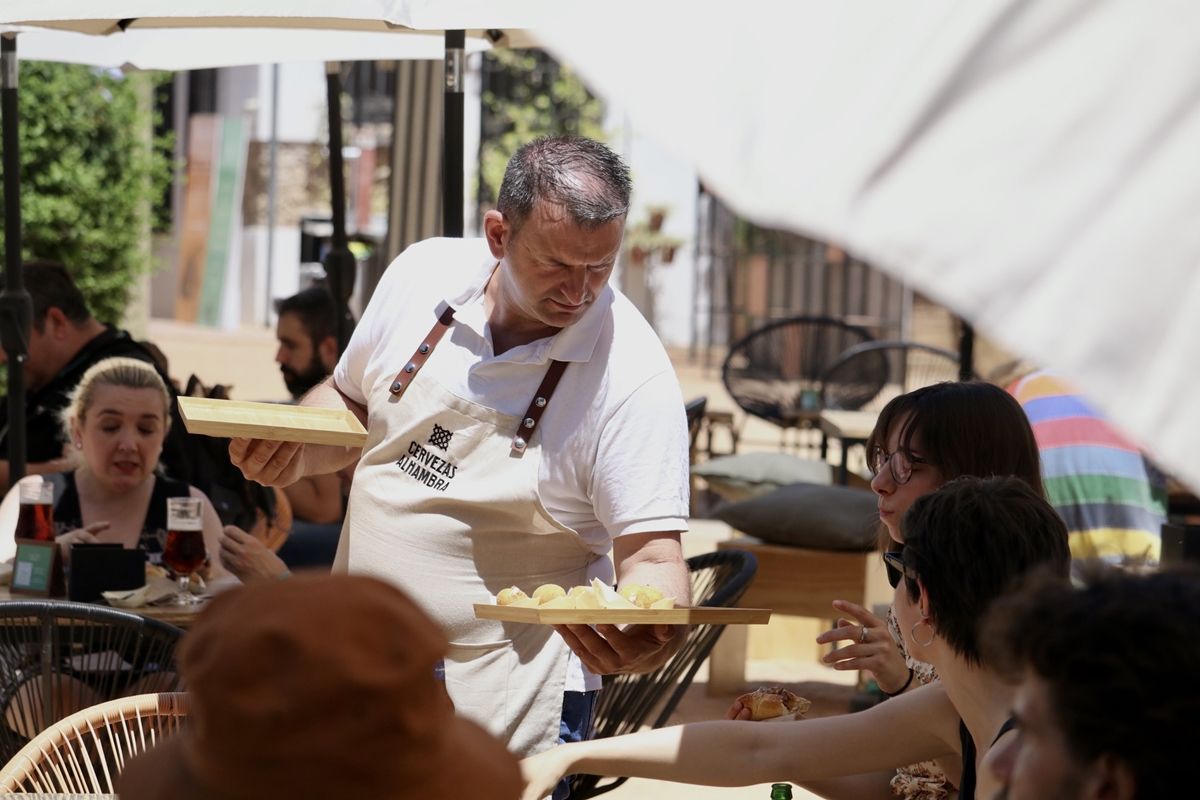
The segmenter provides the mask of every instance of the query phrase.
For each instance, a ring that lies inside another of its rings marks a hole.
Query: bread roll
[[[566,591],[560,586],[556,584],[543,584],[535,589],[531,596],[543,605],[550,601],[566,597]]]
[[[502,606],[511,605],[520,600],[528,599],[528,597],[518,586],[512,586],[501,590],[497,595],[496,603]]]
[[[798,719],[810,708],[811,702],[782,687],[765,687],[741,696],[737,700],[751,712],[751,719],[757,721],[787,716]]]

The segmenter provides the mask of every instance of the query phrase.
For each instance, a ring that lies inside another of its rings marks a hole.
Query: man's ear
[[[48,336],[62,339],[71,323],[62,310],[56,307],[51,307],[47,309],[43,322],[43,327],[42,334]]]
[[[1084,790],[1081,796],[1093,800],[1133,800],[1137,795],[1136,779],[1132,769],[1126,761],[1113,754],[1104,754],[1095,760],[1090,768],[1084,772]]]
[[[336,365],[338,356],[338,343],[336,337],[332,336],[325,336],[317,346],[317,355],[326,372],[331,373]]]
[[[486,212],[483,222],[483,228],[492,256],[499,260],[504,257],[507,245],[511,236],[511,226],[505,217],[500,211],[493,209]]]

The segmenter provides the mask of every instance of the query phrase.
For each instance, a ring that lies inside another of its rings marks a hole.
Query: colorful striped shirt
[[[1148,462],[1136,446],[1116,430],[1063,381],[1047,371],[1039,371],[1019,380],[1009,389],[1028,414],[1039,447],[1044,484],[1048,498],[1063,517],[1070,532],[1071,555],[1078,558],[1098,556],[1110,560],[1145,559],[1157,562],[1161,548],[1161,526],[1166,516],[1166,478]]]

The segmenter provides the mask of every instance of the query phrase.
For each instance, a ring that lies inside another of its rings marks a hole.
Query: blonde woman
[[[170,423],[170,394],[158,373],[148,363],[128,358],[113,358],[96,363],[84,374],[63,414],[62,421],[76,466],[71,471],[24,477],[21,483],[50,482],[54,487],[54,515],[58,544],[69,558],[70,546],[79,543],[118,543],[129,549],[141,549],[154,564],[161,559],[160,531],[166,530],[166,500],[170,497],[197,497],[202,503],[204,539],[210,562],[203,574],[210,582],[230,576],[220,563],[219,546],[221,524],[213,506],[200,489],[158,475],[159,458]],[[4,540],[12,540],[19,503],[19,489],[14,486],[5,498],[0,514]]]

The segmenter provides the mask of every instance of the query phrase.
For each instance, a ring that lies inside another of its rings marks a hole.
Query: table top
[[[199,614],[206,606],[206,601],[190,606],[177,606],[161,605],[119,610],[131,612],[151,619],[155,619],[185,629],[191,625]],[[65,601],[65,598],[47,598],[42,596],[30,594],[13,594],[8,586],[0,586],[0,602],[12,600],[37,600]],[[96,605],[107,608],[114,608],[105,603],[97,603]]]
[[[878,416],[878,412],[841,410],[821,410],[819,417],[819,423],[823,432],[838,439],[864,441],[868,439],[875,426]]]

